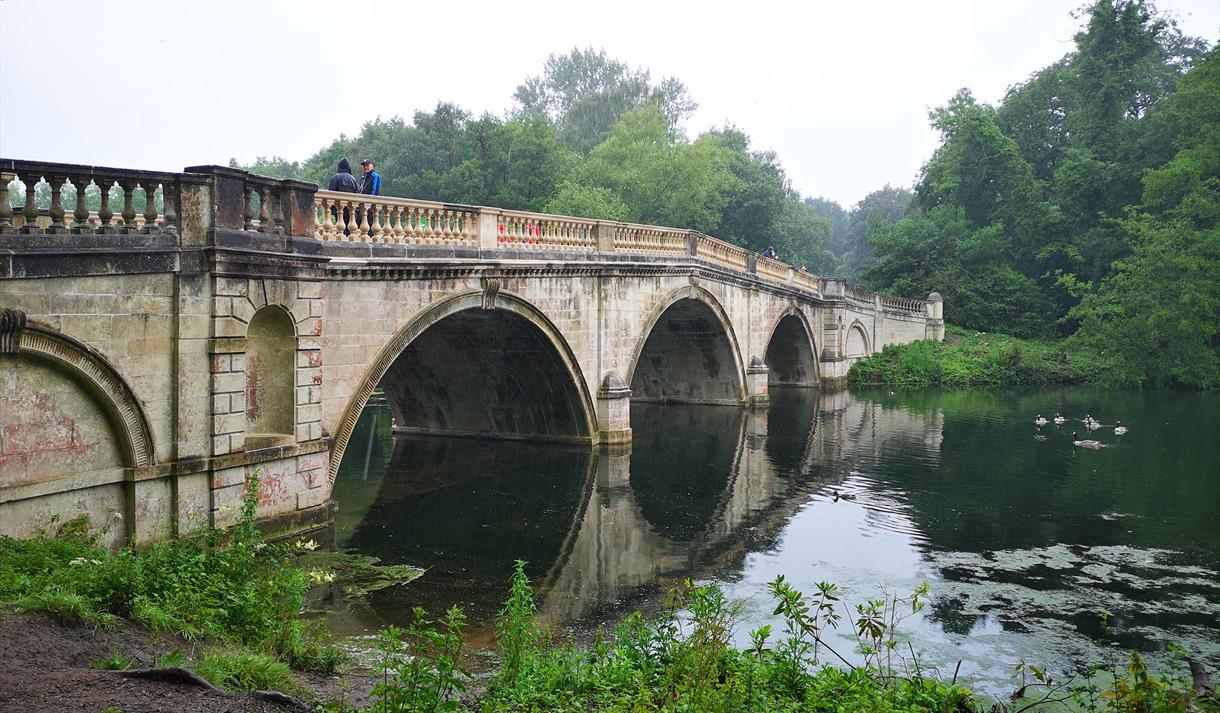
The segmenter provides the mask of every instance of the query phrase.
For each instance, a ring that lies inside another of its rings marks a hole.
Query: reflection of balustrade
[[[93,233],[176,233],[178,229],[177,176],[173,174],[48,163],[0,161],[0,232]],[[10,203],[10,194],[14,192],[22,197],[24,203],[17,214]],[[48,205],[45,209],[38,207],[40,186],[47,186],[41,200]],[[122,203],[117,214],[111,202]],[[73,205],[69,213],[65,193]],[[137,202],[144,204],[139,213],[136,208]]]

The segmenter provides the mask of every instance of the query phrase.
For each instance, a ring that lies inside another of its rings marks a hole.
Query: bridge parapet
[[[121,233],[178,233],[178,174],[43,162],[0,160],[0,233],[91,233],[98,234]],[[10,186],[14,181],[26,198],[20,212],[16,214],[10,204]],[[43,210],[38,207],[38,201],[27,198],[39,192],[41,185],[49,195],[49,206]],[[143,204],[138,213],[136,203]]]

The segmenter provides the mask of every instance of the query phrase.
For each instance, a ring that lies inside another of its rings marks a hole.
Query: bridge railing
[[[422,245],[478,245],[478,210],[472,207],[388,197],[375,197],[356,194],[318,190],[314,195],[314,211],[315,215],[314,238],[326,241],[390,243]]]
[[[592,253],[613,252],[651,256],[690,257],[731,270],[748,273],[829,299],[843,299],[858,306],[904,314],[932,314],[931,302],[882,295],[847,284],[839,278],[822,278],[697,231],[655,226],[391,197],[332,192],[301,181],[263,177],[239,170],[215,166],[190,167],[180,174],[91,166],[0,159],[0,233],[177,233],[188,193],[193,213],[211,211],[206,224],[218,230],[243,230],[327,241],[510,249],[521,251]]]
[[[41,162],[0,160],[0,232],[91,233],[176,233],[178,229],[178,175],[145,171]],[[22,205],[18,213],[12,206],[10,198],[14,193],[21,197]]]
[[[752,254],[746,249],[703,234],[698,234],[695,243],[694,255],[699,258],[723,265],[727,267],[745,272],[749,272]]]

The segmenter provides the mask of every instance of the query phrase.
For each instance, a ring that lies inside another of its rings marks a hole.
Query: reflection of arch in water
[[[745,398],[745,373],[737,340],[726,312],[713,295],[706,290],[692,286],[675,291],[659,304],[645,323],[646,330],[638,342],[627,374],[633,401],[655,401],[720,404],[741,404]]]
[[[857,359],[862,357],[871,355],[872,351],[866,328],[862,322],[857,319],[852,323],[847,332],[845,348],[845,357],[849,359]]]
[[[769,370],[768,375],[769,386],[815,387],[819,384],[818,359],[812,330],[804,314],[796,308],[789,308],[779,319],[773,328],[767,347],[765,360]]]
[[[378,481],[368,484],[377,490],[363,517],[342,546],[381,558],[387,564],[405,563],[429,569],[417,586],[379,593],[378,608],[406,611],[418,604],[432,611],[445,609],[457,600],[473,621],[491,621],[502,602],[515,558],[525,560],[530,579],[544,582],[557,560],[565,561],[579,523],[585,518],[594,472],[594,453],[586,447],[566,447],[527,441],[504,441],[480,448],[480,441],[463,438],[406,435],[395,437],[390,467]],[[345,467],[343,489],[359,474]]]
[[[337,428],[330,463],[330,481],[332,486],[357,419],[377,385],[383,384],[401,429],[415,431],[589,443],[596,429],[593,406],[576,358],[555,326],[541,311],[519,297],[500,290],[488,310],[484,293],[477,291],[444,298],[423,312],[388,342],[354,393]]]
[[[630,453],[599,453],[597,469],[599,474],[570,550],[564,554],[539,592],[539,614],[550,624],[579,620],[592,614],[603,615],[607,606],[625,611],[657,603],[674,577],[699,576],[694,572],[734,565],[746,551],[739,544],[747,536],[778,531],[801,500],[786,497],[799,481],[778,471],[766,452],[766,414],[688,406],[645,405],[633,406],[633,422],[664,421],[670,436],[648,436],[663,429],[643,428]],[[689,451],[678,445],[693,440],[672,434],[675,427],[687,422],[705,428],[708,418],[718,421],[732,418],[737,423],[716,428],[719,433],[735,432],[731,443],[711,444],[719,475],[690,466],[701,461],[692,451],[707,450],[708,443],[692,443]],[[682,478],[666,483],[649,482],[649,476],[681,474],[689,470],[715,486],[707,491],[699,490],[699,479]],[[794,396],[813,392],[793,391]]]

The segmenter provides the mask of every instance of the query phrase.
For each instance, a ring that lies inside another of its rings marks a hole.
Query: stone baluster
[[[259,187],[255,189],[258,193],[260,201],[259,213],[258,217],[259,221],[258,232],[267,233],[269,224],[271,219],[270,212],[271,190],[266,187]]]
[[[255,189],[251,188],[244,191],[245,197],[243,204],[243,230],[250,231],[254,229],[253,222],[253,202],[257,194]]]
[[[40,177],[34,176],[32,181],[29,177],[23,179],[19,179],[26,188],[25,193],[25,199],[22,214],[24,221],[22,228],[22,233],[31,233],[37,230],[36,220],[37,218],[37,209],[35,199],[36,186],[40,181]]]
[[[67,175],[61,176],[52,175],[48,177],[48,183],[51,189],[51,204],[49,213],[51,222],[47,229],[47,233],[68,233],[70,228],[66,219],[66,214],[62,201],[62,191],[68,180]]]
[[[119,181],[119,185],[123,192],[124,203],[121,215],[120,231],[125,233],[132,232],[136,215],[133,202],[135,189],[137,184],[136,182],[128,179]]]
[[[178,223],[178,212],[179,190],[177,183],[173,180],[162,183],[162,196],[164,225],[163,229],[166,233],[177,235],[179,230]]]
[[[367,212],[371,221],[371,238],[372,242],[387,242],[385,239],[385,227],[382,223],[383,216],[387,226],[388,224],[388,207],[384,207],[374,203]]]
[[[348,215],[344,223],[345,236],[343,240],[352,241],[353,236],[357,234],[359,217],[356,215],[357,211],[357,206],[356,202],[349,199],[345,199],[342,204],[347,210]]]
[[[403,208],[397,205],[387,207],[386,224],[388,235],[387,241],[396,243],[401,242],[401,224],[400,224]]]
[[[108,233],[113,231],[112,225],[113,213],[110,203],[110,191],[113,186],[113,180],[98,184],[101,192],[100,197],[101,201],[98,213],[99,224],[98,228],[99,232]]]
[[[74,224],[70,232],[77,233],[93,232],[93,228],[89,223],[89,212],[87,206],[87,189],[90,184],[91,180],[88,176],[79,176],[72,179],[76,189],[76,199],[73,214]]]
[[[9,184],[15,177],[13,174],[0,172],[0,233],[10,233],[14,231],[12,223],[13,211],[9,201]]]
[[[284,206],[284,194],[282,190],[267,189],[267,194],[271,202],[270,209],[272,224],[272,229],[270,232],[277,235],[281,235],[285,234]]]
[[[145,179],[142,184],[145,194],[146,205],[143,214],[144,222],[143,233],[153,233],[159,231],[156,221],[158,214],[155,203],[155,199],[156,185],[155,181]]]
[[[321,240],[328,240],[332,239],[332,226],[330,210],[331,201],[326,198],[319,198],[317,202],[320,213],[316,215],[316,237]]]

